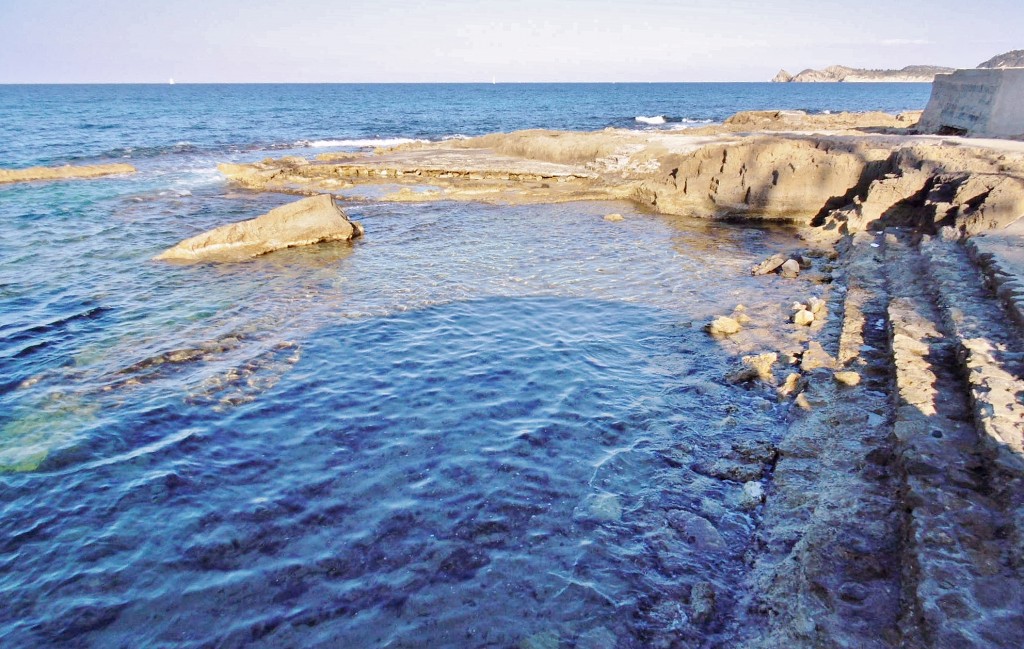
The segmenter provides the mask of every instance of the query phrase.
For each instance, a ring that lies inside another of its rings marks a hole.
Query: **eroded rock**
[[[799,276],[801,268],[799,262],[794,259],[790,259],[782,264],[780,273],[782,277],[791,279]]]
[[[706,330],[711,334],[715,336],[727,336],[735,334],[741,330],[741,326],[739,322],[733,318],[726,316],[719,316],[706,326]]]
[[[0,169],[0,184],[37,181],[93,178],[114,175],[136,173],[136,168],[129,164],[117,163],[113,164],[74,166],[69,165],[54,167],[35,167],[23,169]]]
[[[308,245],[328,241],[348,241],[363,234],[363,227],[357,222],[350,221],[328,193],[280,206],[257,218],[226,225],[185,240],[155,257],[156,260],[177,261],[238,261],[288,247]]]

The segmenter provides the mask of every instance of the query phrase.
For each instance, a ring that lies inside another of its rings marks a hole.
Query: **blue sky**
[[[171,76],[179,82],[355,82],[588,81],[764,81],[784,67],[791,72],[834,64],[874,68],[926,64],[971,67],[1000,52],[1024,48],[1024,3],[1019,0],[964,1],[930,0],[836,2],[797,0],[672,1],[668,0],[501,0],[368,0],[361,2],[314,0],[166,0],[0,0],[0,83],[77,82],[165,82]]]

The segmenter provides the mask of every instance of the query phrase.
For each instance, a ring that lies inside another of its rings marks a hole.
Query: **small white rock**
[[[814,314],[809,311],[804,309],[796,312],[793,317],[793,322],[800,326],[810,326],[815,320]]]
[[[753,509],[760,505],[765,500],[765,494],[763,485],[759,482],[755,481],[748,481],[743,486],[740,498],[740,506],[745,509]]]

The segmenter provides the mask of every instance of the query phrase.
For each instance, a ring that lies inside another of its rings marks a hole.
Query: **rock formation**
[[[82,166],[36,167],[21,169],[0,169],[0,184],[8,183],[53,180],[92,178],[113,175],[135,173],[136,169],[132,165],[120,163],[111,164]]]
[[[363,234],[363,228],[359,223],[351,221],[336,204],[332,195],[324,194],[297,201],[274,209],[260,217],[223,226],[183,241],[153,258],[157,260],[180,261],[237,261],[280,249],[329,241],[347,241]]]
[[[630,200],[659,213],[710,218],[766,219],[822,224],[837,235],[888,226],[912,226],[931,233],[949,225],[962,235],[1006,225],[1024,214],[1024,146],[1013,143],[972,147],[968,141],[952,146],[939,139],[909,135],[915,116],[872,114],[808,115],[798,111],[763,111],[737,114],[723,124],[678,132],[654,133],[626,130],[564,133],[541,130],[491,135],[454,142],[424,143],[358,156],[347,154],[339,163],[329,156],[314,161],[274,160],[248,165],[221,165],[221,171],[230,179],[254,190],[305,193],[374,186],[377,197],[387,201],[467,200],[525,204],[585,200]]]
[[[980,69],[998,69],[1007,68],[1024,67],[1024,50],[1016,50],[998,55],[977,66]]]
[[[803,71],[796,75],[791,75],[783,69],[772,81],[776,82],[917,82],[932,82],[937,74],[951,73],[954,69],[937,66],[908,66],[898,70],[874,70],[854,68],[838,65],[834,65],[821,70],[809,69]]]
[[[1007,137],[1024,136],[1024,68],[995,68],[991,69],[958,70],[951,74],[938,76],[934,83],[931,97],[918,127],[921,132],[947,134],[965,134],[981,136]]]

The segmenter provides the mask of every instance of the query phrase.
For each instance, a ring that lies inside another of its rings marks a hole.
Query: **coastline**
[[[521,204],[587,200],[629,200],[648,211],[711,218],[795,223],[806,251],[803,273],[821,278],[824,301],[807,327],[763,321],[773,305],[737,305],[735,329],[719,334],[741,368],[729,379],[796,405],[785,437],[775,446],[766,494],[750,486],[750,497],[764,500],[763,518],[748,558],[753,566],[744,592],[734,593],[767,631],[742,646],[1014,646],[1022,626],[1021,544],[1024,528],[1022,432],[1024,425],[1021,334],[1008,309],[1019,303],[1020,277],[1006,281],[1015,266],[999,262],[1000,250],[1016,250],[1024,241],[1013,225],[1024,213],[1024,142],[915,135],[909,116],[807,116],[784,112],[740,114],[723,124],[674,133],[525,131],[444,143],[403,145],[366,154],[322,154],[314,160],[291,158],[248,165],[222,165],[221,173],[248,190],[297,194],[336,193],[348,199],[405,202],[448,200]],[[690,595],[693,614],[707,616],[707,593]],[[999,233],[1001,244],[978,252],[987,232]],[[609,214],[609,228],[623,219]],[[986,284],[1009,288],[993,293]]]

